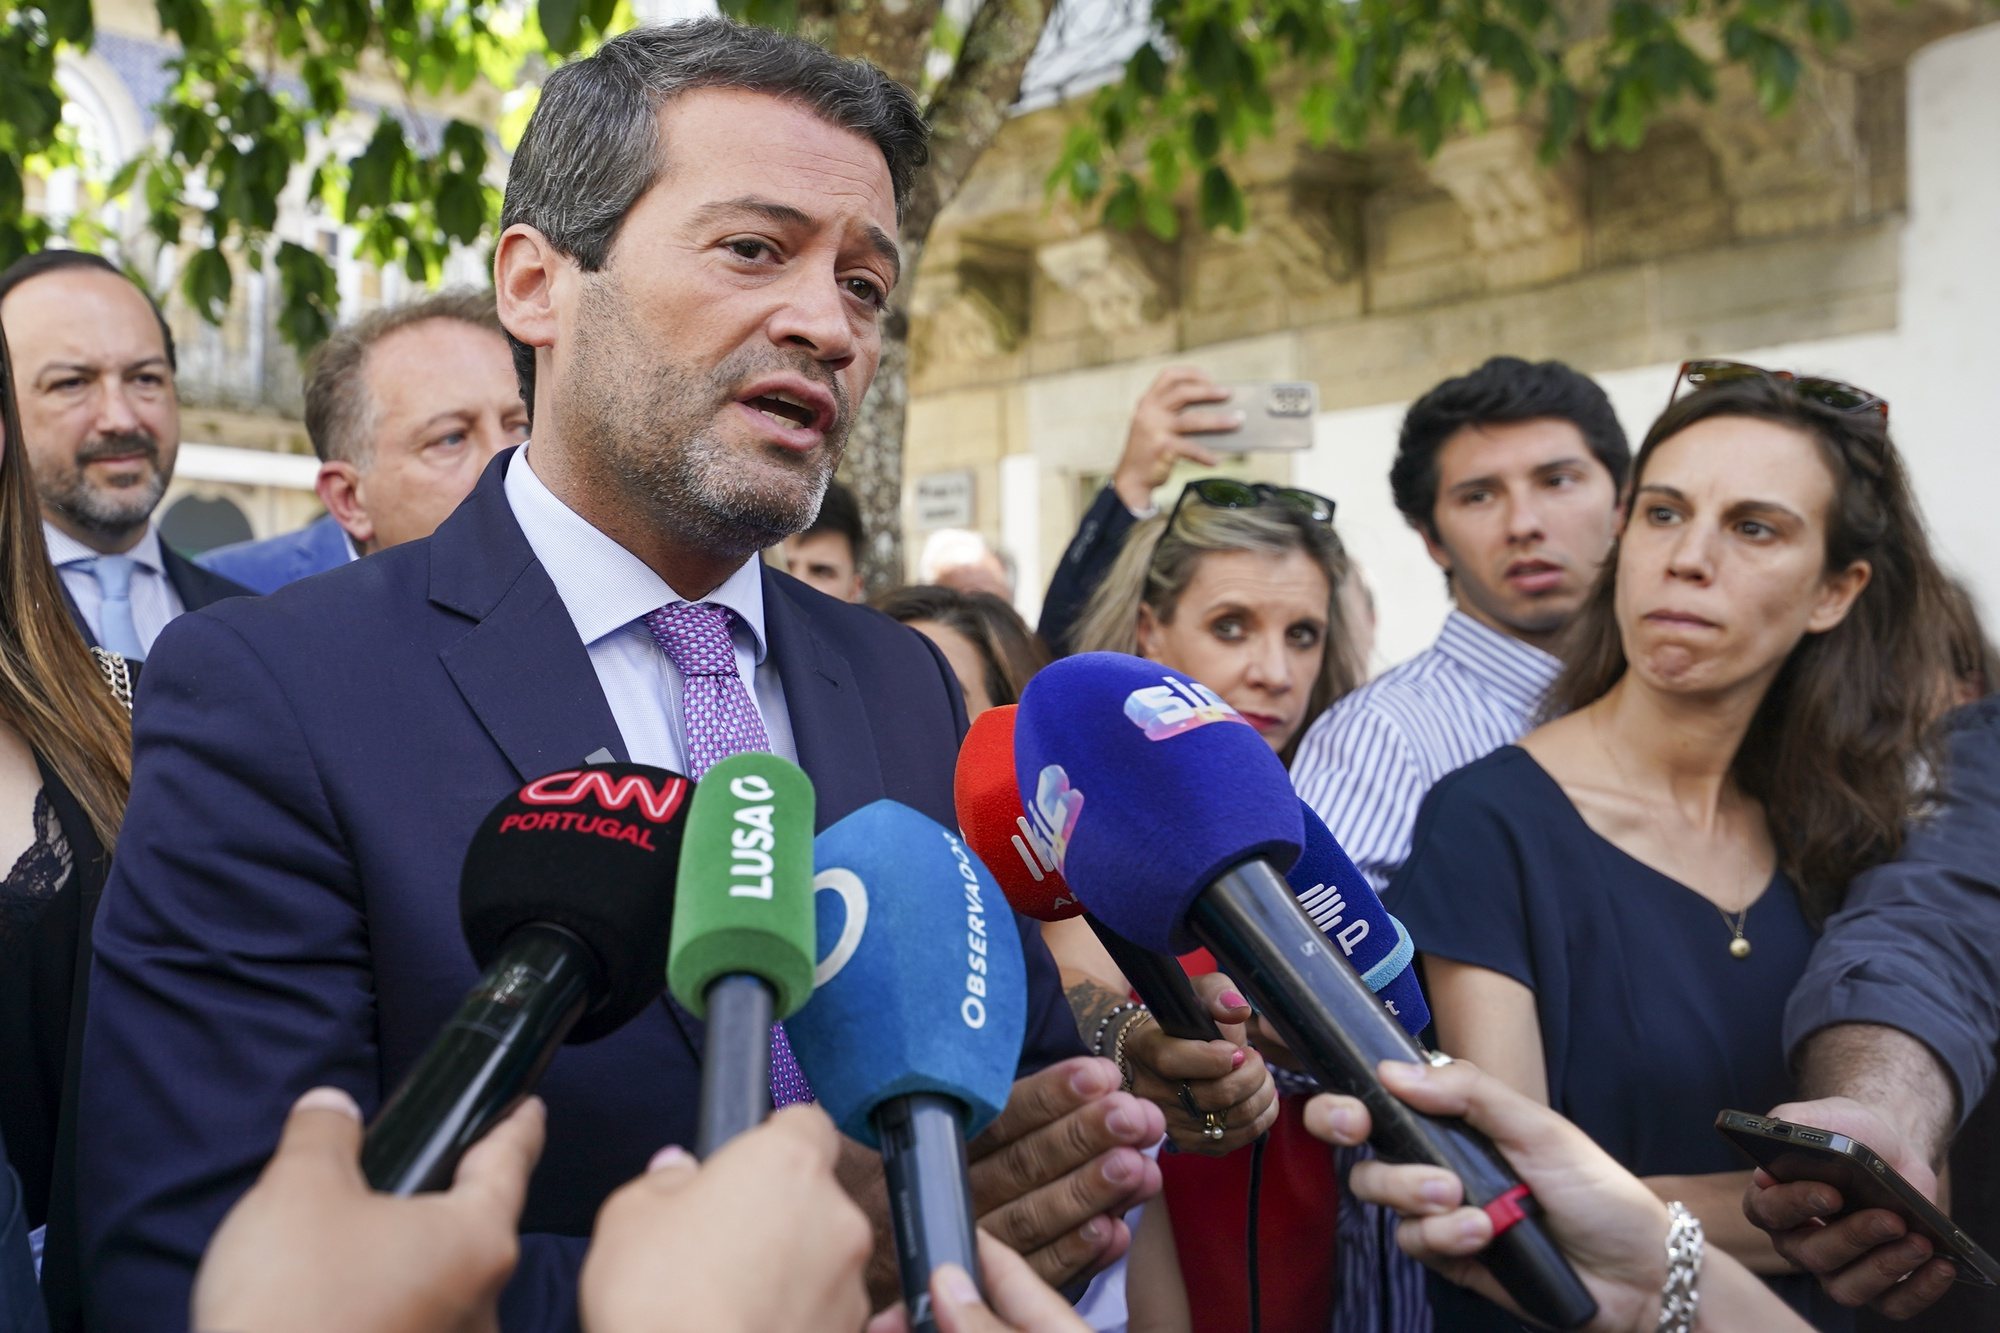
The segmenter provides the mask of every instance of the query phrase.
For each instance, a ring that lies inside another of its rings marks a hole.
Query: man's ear
[[[558,306],[556,290],[567,263],[543,234],[528,224],[518,223],[504,231],[495,249],[494,280],[498,318],[510,334],[531,348],[553,347],[558,333]]]
[[[322,464],[315,482],[315,490],[323,505],[363,553],[368,552],[375,535],[374,524],[366,509],[360,470],[347,461],[329,461]]]
[[[1453,559],[1449,551],[1437,537],[1434,524],[1405,519],[1409,525],[1423,540],[1427,553],[1436,565],[1448,576],[1453,572]]]

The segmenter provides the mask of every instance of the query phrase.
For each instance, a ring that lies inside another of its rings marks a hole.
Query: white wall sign
[[[970,528],[974,526],[974,475],[970,468],[922,476],[916,480],[914,503],[916,527],[922,532],[942,528]]]

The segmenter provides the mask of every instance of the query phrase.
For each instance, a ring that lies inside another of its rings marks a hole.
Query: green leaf
[[[193,253],[182,279],[182,289],[189,302],[211,323],[219,323],[227,311],[233,287],[233,278],[227,259],[217,248],[204,248]]]
[[[543,34],[551,50],[558,54],[568,54],[576,50],[581,37],[580,26],[582,0],[537,0],[537,14]]]
[[[1214,112],[1207,108],[1203,108],[1195,113],[1189,124],[1190,143],[1197,160],[1210,161],[1216,158],[1221,151],[1222,135],[1220,123]]]
[[[1133,55],[1128,66],[1132,78],[1142,92],[1151,97],[1159,97],[1164,93],[1167,80],[1167,68],[1164,60],[1155,46],[1150,42],[1145,42]]]
[[[468,245],[475,243],[487,222],[484,193],[476,177],[460,174],[450,174],[441,181],[435,205],[439,226],[447,238]]]
[[[1122,231],[1129,230],[1138,224],[1140,210],[1138,181],[1129,175],[1122,175],[1118,185],[1105,200],[1101,216],[1103,223],[1108,227]]]
[[[1247,223],[1245,201],[1241,191],[1227,170],[1218,163],[1203,170],[1198,190],[1199,214],[1204,227],[1212,230],[1225,227],[1241,232]]]
[[[1169,196],[1155,189],[1145,193],[1142,200],[1143,221],[1148,231],[1161,241],[1172,241],[1179,235],[1180,221],[1178,212]]]

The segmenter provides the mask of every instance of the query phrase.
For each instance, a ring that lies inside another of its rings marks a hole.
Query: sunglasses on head
[[[1275,486],[1264,483],[1242,482],[1225,478],[1205,478],[1190,482],[1185,486],[1169,516],[1166,530],[1171,531],[1181,511],[1191,498],[1212,508],[1231,509],[1250,509],[1269,504],[1285,507],[1301,514],[1316,524],[1331,528],[1336,505],[1332,499],[1301,488]]]
[[[1750,380],[1763,380],[1787,384],[1803,399],[1842,413],[1872,412],[1887,420],[1889,407],[1887,401],[1868,391],[1840,381],[1808,376],[1802,377],[1786,370],[1771,370],[1745,363],[1726,360],[1690,360],[1682,364],[1669,400],[1669,406],[1678,399],[1684,385],[1696,391],[1717,385]]]

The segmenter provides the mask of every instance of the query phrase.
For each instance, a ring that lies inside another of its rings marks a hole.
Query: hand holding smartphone
[[[1938,1257],[1952,1260],[1958,1281],[1990,1288],[2000,1287],[2000,1264],[1951,1221],[1948,1216],[1871,1149],[1837,1132],[1727,1109],[1717,1116],[1716,1129],[1779,1182],[1817,1181],[1831,1185],[1840,1193],[1843,1214],[1867,1208],[1883,1208],[1904,1218],[1911,1231],[1926,1237]]]

